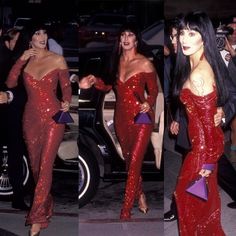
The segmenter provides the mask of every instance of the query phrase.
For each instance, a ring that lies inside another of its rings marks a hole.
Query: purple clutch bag
[[[202,177],[196,180],[192,183],[190,185],[186,190],[188,193],[192,194],[197,197],[198,197],[203,200],[207,201],[208,199],[208,189],[205,177]],[[202,169],[210,170],[213,171],[215,166],[215,164],[203,164]]]
[[[137,124],[152,124],[152,122],[149,114],[147,113],[138,113],[134,118],[134,123]]]
[[[62,124],[69,123],[73,123],[74,121],[69,112],[58,111],[52,118],[53,118],[56,123]]]
[[[196,180],[191,184],[190,185],[190,186],[185,190],[189,193],[203,200],[207,201],[208,199],[208,190],[205,177],[201,177],[201,178]]]

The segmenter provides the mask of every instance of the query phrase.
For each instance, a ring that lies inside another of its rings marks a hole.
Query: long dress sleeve
[[[154,72],[150,73],[145,73],[143,74],[145,79],[146,84],[148,92],[148,94],[145,100],[146,100],[151,107],[155,104],[158,93],[158,89],[156,73]]]
[[[18,59],[11,69],[10,71],[7,79],[6,82],[7,87],[10,88],[16,87],[18,83],[18,79],[20,74],[23,67],[26,63],[28,61],[24,60]]]
[[[62,92],[62,97],[63,101],[67,101],[69,102],[71,101],[72,91],[71,84],[69,78],[69,73],[68,69],[63,69],[65,70],[59,70],[58,74],[59,76],[59,81]]]
[[[95,84],[94,85],[96,89],[106,92],[110,91],[112,88],[112,86],[110,85],[106,85],[102,79],[100,78],[96,78],[97,80]]]

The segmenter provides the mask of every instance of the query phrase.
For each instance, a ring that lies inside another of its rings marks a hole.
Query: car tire
[[[12,186],[11,186],[8,173],[8,166],[6,162],[4,165],[3,163],[1,167],[0,178],[0,196],[9,196],[13,194]],[[23,185],[26,186],[29,180],[29,167],[27,159],[23,154]]]
[[[80,147],[79,156],[79,204],[79,208],[83,207],[85,205],[93,198],[96,193],[98,188],[100,175],[99,174],[99,169],[98,164],[95,157],[93,157],[89,150],[83,151]]]

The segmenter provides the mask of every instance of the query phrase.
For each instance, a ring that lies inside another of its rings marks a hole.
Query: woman
[[[113,62],[112,71],[112,76],[114,78],[113,88],[116,94],[115,121],[115,129],[126,163],[128,174],[126,185],[124,201],[120,216],[120,219],[127,220],[131,218],[131,211],[135,198],[137,198],[139,202],[139,210],[146,214],[148,210],[145,197],[142,188],[142,184],[141,171],[142,163],[153,128],[154,117],[154,113],[152,108],[155,103],[158,91],[157,84],[157,75],[152,64],[145,56],[140,53],[138,48],[141,43],[138,32],[135,26],[131,25],[122,27],[119,39],[119,41],[116,53],[116,57]],[[95,84],[95,88],[107,91],[113,87],[110,85],[105,85],[101,79],[96,78],[92,75],[83,78],[80,84],[88,85],[88,83]],[[134,118],[139,112],[146,113],[147,111],[151,118],[152,122],[151,124],[135,124]],[[148,96],[144,97],[145,87],[147,87]]]
[[[179,222],[179,232],[181,236],[188,236],[195,235],[199,236],[214,235],[220,236],[225,235],[222,229],[220,219],[220,202],[219,193],[217,187],[217,161],[223,153],[224,147],[224,135],[220,127],[214,125],[214,115],[217,109],[225,104],[228,94],[224,85],[224,80],[228,78],[227,70],[216,47],[214,28],[208,16],[202,12],[193,12],[184,16],[180,21],[178,33],[178,46],[176,64],[176,79],[174,91],[175,95],[180,97],[181,102],[185,105],[188,118],[188,132],[192,148],[185,158],[178,180],[175,192],[175,196],[177,205]],[[206,177],[209,191],[208,200],[204,201],[186,192],[187,188],[192,181],[200,176]],[[205,164],[213,164],[214,170],[210,170]]]
[[[63,57],[47,50],[47,41],[48,37],[44,26],[40,24],[36,23],[30,29],[29,35],[30,37],[30,49],[24,51],[24,52],[12,68],[7,79],[6,83],[9,88],[16,87],[19,75],[23,70],[24,83],[27,92],[28,98],[25,108],[23,119],[23,125],[24,135],[29,155],[31,168],[36,186],[32,206],[26,220],[26,225],[31,225],[30,235],[39,235],[41,228],[46,228],[52,215],[53,205],[52,197],[50,193],[52,178],[53,165],[59,145],[62,140],[65,128],[63,124],[57,124],[51,117],[60,110],[67,112],[71,98],[71,89],[68,70],[66,63]],[[62,102],[59,101],[56,95],[57,84],[59,80],[62,92]]]

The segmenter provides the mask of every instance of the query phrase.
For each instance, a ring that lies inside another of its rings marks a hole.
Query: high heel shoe
[[[149,209],[146,202],[146,198],[144,194],[145,193],[142,193],[139,198],[139,211],[143,213],[143,214],[147,214],[147,213]]]
[[[39,236],[40,235],[40,231],[36,232],[31,232],[33,231],[29,230],[29,234],[27,235],[32,236]]]
[[[39,224],[33,224],[31,227],[30,231],[29,229],[29,236],[39,236],[40,234],[41,225]]]

